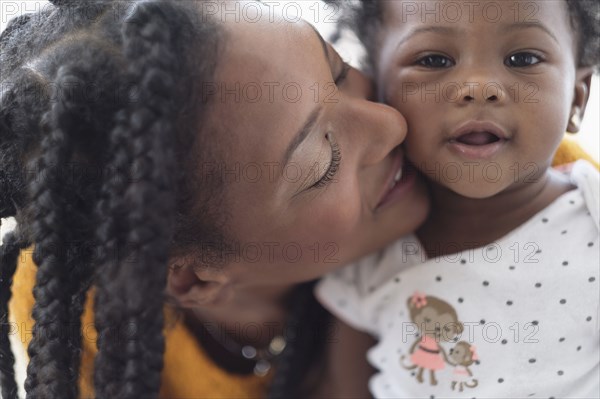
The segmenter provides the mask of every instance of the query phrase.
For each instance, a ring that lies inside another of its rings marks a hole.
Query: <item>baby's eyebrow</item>
[[[548,27],[541,23],[532,21],[533,22],[523,22],[513,23],[505,26],[501,28],[501,32],[504,33],[515,30],[534,29],[540,29],[546,33],[558,44],[558,40]]]
[[[464,29],[455,27],[441,26],[424,26],[412,30],[403,38],[397,43],[397,48],[400,48],[405,42],[409,40],[413,37],[425,33],[435,33],[443,35],[456,34],[463,35],[467,32]]]
[[[400,40],[396,46],[398,50],[402,45],[413,37],[425,33],[436,33],[442,35],[463,35],[467,33],[463,28],[444,26],[423,26],[415,29],[411,31],[404,37]],[[501,29],[501,33],[505,33],[516,30],[535,29],[540,29],[550,36],[558,44],[558,40],[551,30],[543,24],[539,22],[532,21],[530,22],[521,22],[504,25]]]

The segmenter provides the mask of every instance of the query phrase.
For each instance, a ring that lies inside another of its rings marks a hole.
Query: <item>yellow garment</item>
[[[252,376],[245,377],[226,373],[209,359],[195,338],[181,320],[177,320],[172,309],[165,307],[167,325],[165,329],[166,345],[160,395],[161,398],[229,398],[259,398],[265,395],[269,379]],[[33,323],[31,316],[34,300],[32,293],[37,268],[31,259],[32,247],[21,252],[13,284],[13,294],[10,304],[11,321],[16,322],[21,336],[21,341],[26,346],[30,343]],[[96,353],[96,332],[93,325],[92,289],[88,294],[82,322],[83,344],[80,385],[80,397],[85,398],[93,398],[93,360]],[[574,141],[566,139],[561,143],[553,162],[554,166],[584,159],[588,160],[598,167],[597,163]]]
[[[568,138],[562,139],[562,141],[554,157],[552,165],[555,166],[561,165],[573,162],[577,160],[582,159],[586,160],[593,164],[596,168],[600,169],[598,162],[597,162],[579,146],[579,144]]]
[[[260,398],[265,396],[269,380],[269,376],[263,378],[254,376],[241,376],[227,373],[214,364],[199,345],[198,341],[187,328],[171,307],[165,306],[166,324],[165,332],[166,348],[161,383],[160,398],[195,398],[227,399],[240,398]],[[21,251],[13,283],[13,295],[9,305],[11,321],[16,323],[21,342],[27,347],[30,341],[33,322],[31,316],[34,300],[32,292],[37,268],[32,259],[33,246]],[[93,379],[93,365],[95,354],[97,353],[96,342],[97,333],[93,325],[93,288],[88,293],[82,321],[83,350],[82,354],[80,386],[80,398],[94,398]]]

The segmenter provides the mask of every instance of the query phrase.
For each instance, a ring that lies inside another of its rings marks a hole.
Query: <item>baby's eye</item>
[[[453,66],[454,62],[449,58],[445,56],[437,54],[431,54],[433,55],[428,55],[421,58],[417,60],[417,64],[429,68],[447,68]]]
[[[520,52],[522,53],[517,53],[510,56],[505,60],[505,65],[512,67],[526,67],[534,65],[539,63],[542,61],[540,57],[532,53],[526,52]]]

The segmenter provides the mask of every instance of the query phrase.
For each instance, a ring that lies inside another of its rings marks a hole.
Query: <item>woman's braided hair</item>
[[[383,17],[383,0],[323,0],[328,3],[333,4],[341,10],[340,17],[335,38],[341,37],[341,32],[347,29],[355,33],[367,51],[367,59],[364,67],[373,72],[375,67],[375,52],[377,48],[377,40]],[[578,66],[585,67],[594,67],[597,72],[600,65],[600,3],[596,0],[566,0],[572,26],[578,36]]]
[[[95,361],[95,389],[97,398],[137,398],[157,396],[164,349],[163,311],[168,259],[172,251],[194,244],[188,235],[200,237],[206,232],[203,226],[191,227],[191,198],[198,198],[184,171],[191,169],[198,114],[185,72],[193,70],[198,79],[211,80],[216,65],[218,37],[216,25],[208,20],[196,25],[191,16],[196,14],[174,1],[112,1],[80,2],[64,0],[35,14],[14,18],[0,37],[1,90],[0,102],[0,217],[16,217],[18,229],[6,237],[1,250],[0,316],[2,321],[0,376],[3,398],[16,398],[17,391],[14,376],[14,358],[9,345],[8,305],[11,283],[19,251],[34,243],[33,259],[38,267],[34,291],[33,328],[25,387],[28,398],[76,398],[81,354],[81,317],[86,293],[91,284],[96,285],[95,314],[99,351]]]
[[[197,242],[209,242],[213,251],[229,244],[217,207],[223,190],[222,181],[201,180],[185,171],[199,170],[199,163],[213,160],[216,154],[198,133],[207,101],[198,99],[197,84],[213,79],[223,32],[210,18],[194,19],[200,11],[187,8],[194,3],[171,0],[124,1],[100,0],[93,1],[53,0],[53,6],[12,20],[0,37],[0,218],[16,217],[18,227],[5,237],[0,252],[0,377],[3,399],[17,397],[13,356],[9,341],[8,304],[19,251],[34,244],[33,260],[38,267],[34,291],[33,328],[25,386],[28,398],[52,398],[70,399],[78,397],[78,382],[82,347],[81,318],[88,289],[95,285],[94,309],[98,351],[94,366],[95,395],[99,398],[138,398],[158,396],[165,342],[162,333],[168,258],[200,250]],[[310,283],[297,289],[292,322],[307,326],[285,349],[269,395],[275,398],[294,397],[325,338],[328,315],[313,298]]]

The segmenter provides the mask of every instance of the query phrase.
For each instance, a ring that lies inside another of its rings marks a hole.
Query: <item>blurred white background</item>
[[[317,0],[283,0],[275,1],[263,0],[277,12],[282,12],[286,19],[291,20],[302,18],[315,25],[326,39],[328,38],[335,28],[335,20],[339,14],[338,10]],[[591,95],[583,122],[581,133],[569,136],[579,142],[596,160],[600,160],[600,80],[598,76],[594,76],[592,84]],[[48,1],[27,0],[23,1],[0,0],[0,32],[10,19],[20,14],[34,12],[49,6]],[[354,37],[345,36],[341,43],[337,46],[342,56],[353,65],[357,66],[362,54],[362,50]]]

